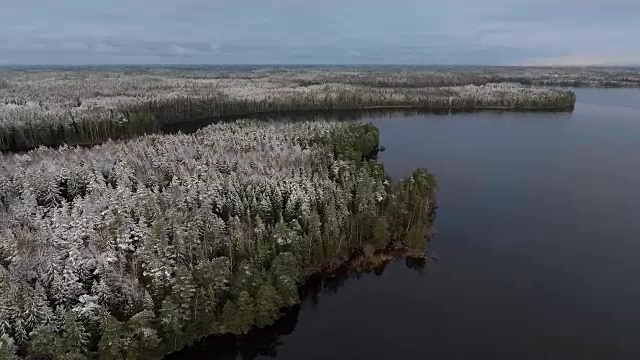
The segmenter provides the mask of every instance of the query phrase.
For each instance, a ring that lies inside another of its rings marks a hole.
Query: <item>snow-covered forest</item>
[[[388,66],[377,67],[355,67],[331,69],[316,72],[311,76],[305,76],[300,78],[301,84],[320,84],[337,82],[347,84],[355,84],[379,87],[431,87],[477,85],[484,85],[492,83],[517,83],[525,85],[549,86],[584,87],[640,87],[640,67],[529,67],[517,66],[513,67],[495,66]]]
[[[0,359],[156,359],[210,334],[245,333],[253,326],[268,326],[279,316],[281,308],[298,303],[298,287],[309,274],[333,267],[354,254],[370,254],[386,249],[422,250],[429,235],[436,184],[431,174],[421,169],[403,181],[390,182],[381,163],[366,156],[378,147],[378,131],[373,125],[328,122],[266,123],[242,121],[209,126],[191,135],[149,135],[128,141],[110,141],[92,148],[73,147],[41,148],[22,154],[4,154],[0,158]]]
[[[333,110],[381,107],[412,107],[436,110],[471,110],[492,109],[515,110],[564,110],[573,108],[576,99],[573,92],[547,88],[524,86],[510,81],[527,82],[522,74],[497,76],[489,70],[477,71],[402,69],[398,70],[337,68],[224,70],[189,68],[149,68],[9,69],[0,69],[0,150],[14,151],[66,144],[96,144],[110,139],[123,139],[158,132],[166,125],[222,116],[239,116],[258,113],[297,110]]]

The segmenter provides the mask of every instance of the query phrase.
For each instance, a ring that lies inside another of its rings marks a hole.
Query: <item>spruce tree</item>
[[[60,344],[60,349],[57,355],[58,358],[71,359],[75,360],[88,359],[87,352],[87,334],[83,325],[77,318],[72,310],[67,311],[63,325],[62,334]]]
[[[40,326],[30,333],[30,340],[28,348],[28,355],[37,359],[53,359],[58,355],[57,351],[61,348],[61,336],[50,326]]]

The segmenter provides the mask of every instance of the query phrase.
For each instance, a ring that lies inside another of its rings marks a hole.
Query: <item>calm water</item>
[[[425,167],[436,174],[440,186],[435,238],[428,247],[440,256],[440,262],[428,261],[422,271],[409,268],[401,259],[374,273],[337,278],[311,290],[317,293],[273,327],[236,341],[220,340],[198,345],[179,356],[183,359],[256,358],[303,359],[640,359],[640,130],[640,89],[577,89],[578,103],[573,113],[482,113],[450,115],[407,115],[398,113],[366,119],[381,128],[381,143],[388,149],[380,156],[393,177],[404,177],[417,167]]]

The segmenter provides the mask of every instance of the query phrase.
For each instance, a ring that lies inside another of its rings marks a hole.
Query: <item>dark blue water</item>
[[[578,102],[574,113],[482,113],[447,115],[406,115],[399,113],[369,119],[381,129],[381,143],[388,149],[380,156],[392,176],[403,177],[418,167],[425,167],[435,174],[440,185],[435,237],[428,247],[440,256],[440,261],[428,261],[423,271],[408,268],[402,258],[392,263],[381,272],[340,279],[294,310],[274,327],[243,339],[230,348],[222,348],[215,342],[194,347],[188,358],[210,358],[351,359],[640,359],[640,133],[640,89],[576,89]]]

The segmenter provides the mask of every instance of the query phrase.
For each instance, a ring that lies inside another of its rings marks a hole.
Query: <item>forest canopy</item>
[[[390,182],[381,163],[368,157],[378,146],[378,131],[373,125],[330,122],[272,123],[241,121],[210,126],[190,135],[151,135],[124,142],[110,142],[91,148],[74,147],[42,148],[23,154],[9,154],[0,156],[0,359],[12,359],[17,356],[33,359],[155,359],[211,334],[243,334],[254,326],[268,326],[280,316],[280,309],[298,303],[298,286],[310,275],[339,263],[355,253],[369,253],[386,249],[422,250],[429,236],[436,186],[433,176],[421,168],[403,181]]]

